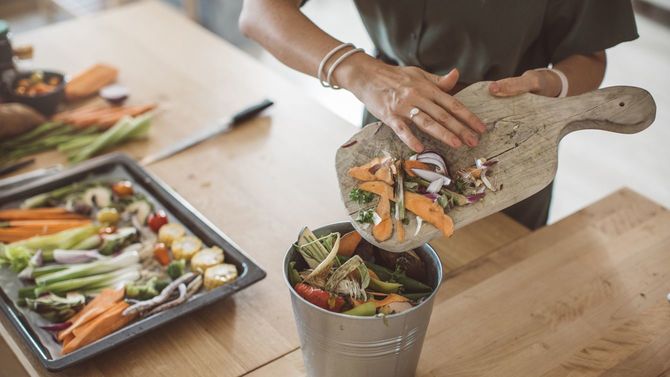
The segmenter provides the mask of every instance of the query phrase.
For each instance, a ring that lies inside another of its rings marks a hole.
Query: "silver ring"
[[[414,116],[418,115],[420,111],[421,110],[415,107],[411,109],[409,115],[410,120],[412,120]]]

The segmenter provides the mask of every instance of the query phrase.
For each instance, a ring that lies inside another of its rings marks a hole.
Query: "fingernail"
[[[478,143],[478,139],[475,135],[471,134],[467,133],[469,134],[466,134],[465,138],[468,145],[468,146],[473,147],[477,145]]]
[[[462,145],[461,140],[455,137],[451,139],[451,143],[452,147],[457,148],[461,147]]]
[[[498,93],[500,89],[498,84],[495,82],[494,82],[490,84],[490,91],[493,93]]]

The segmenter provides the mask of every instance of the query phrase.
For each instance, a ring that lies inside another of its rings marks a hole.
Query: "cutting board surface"
[[[578,96],[562,98],[551,98],[530,94],[506,98],[494,98],[488,92],[488,82],[480,82],[467,87],[455,96],[487,125],[487,131],[481,138],[479,145],[473,148],[465,147],[454,149],[447,146],[414,128],[415,132],[428,150],[438,151],[445,157],[450,175],[460,169],[474,165],[476,158],[494,159],[498,161],[488,174],[496,186],[503,188],[495,192],[487,191],[484,199],[471,205],[453,208],[447,213],[452,217],[456,229],[513,205],[546,187],[554,178],[557,168],[558,144],[563,137],[571,132],[584,129],[597,129],[626,134],[638,133],[648,127],[654,120],[656,107],[652,96],[643,89],[632,87],[612,87],[601,89]],[[413,236],[416,228],[416,216],[410,215],[410,224],[404,226],[406,235],[404,242],[398,242],[394,234],[389,240],[380,243],[375,240],[371,233],[372,227],[366,227],[355,221],[360,209],[375,208],[378,198],[367,204],[361,205],[349,199],[349,192],[359,183],[347,174],[349,168],[365,164],[375,157],[383,156],[386,151],[393,156],[406,158],[414,153],[400,141],[390,128],[378,122],[366,126],[338,149],[336,156],[336,167],[342,198],[356,228],[366,240],[386,250],[400,252],[420,246],[441,233],[432,225],[424,223],[418,235]]]

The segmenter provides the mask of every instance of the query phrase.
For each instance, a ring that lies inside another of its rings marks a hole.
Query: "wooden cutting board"
[[[477,158],[494,159],[498,161],[488,174],[495,186],[503,188],[495,192],[487,191],[485,198],[477,203],[452,209],[448,213],[452,218],[457,229],[528,198],[551,183],[556,173],[558,144],[565,135],[578,130],[597,129],[626,134],[638,133],[648,127],[654,121],[656,108],[654,100],[646,90],[633,87],[609,87],[578,96],[563,98],[551,98],[530,94],[506,98],[495,98],[488,93],[488,81],[471,85],[455,96],[487,125],[488,131],[482,136],[478,147],[450,148],[415,129],[417,135],[428,150],[438,151],[445,157],[450,174],[461,168],[472,166]],[[410,214],[410,223],[405,226],[405,242],[397,242],[395,234],[385,242],[376,242],[371,233],[372,227],[364,227],[355,220],[360,210],[375,207],[378,199],[362,206],[349,199],[349,192],[359,183],[347,174],[350,167],[361,165],[387,152],[394,156],[409,156],[414,153],[403,144],[390,128],[378,122],[365,127],[340,147],[336,155],[336,167],[342,198],[356,228],[366,240],[386,250],[400,252],[417,247],[440,235],[436,228],[425,222],[417,236],[413,236],[416,228],[416,217]]]

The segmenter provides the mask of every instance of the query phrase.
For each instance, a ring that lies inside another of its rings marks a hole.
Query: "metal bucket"
[[[308,302],[298,295],[290,285],[287,274],[289,262],[300,256],[292,246],[288,251],[284,260],[284,277],[291,293],[292,305],[301,342],[303,357],[307,375],[311,377],[358,377],[405,377],[414,375],[421,351],[427,327],[430,319],[434,298],[442,280],[442,267],[438,256],[431,246],[427,244],[415,250],[426,264],[429,277],[427,281],[435,288],[432,294],[419,305],[402,313],[384,317],[356,317],[327,311]],[[318,237],[334,232],[346,233],[354,229],[347,221],[318,228],[314,232]]]

